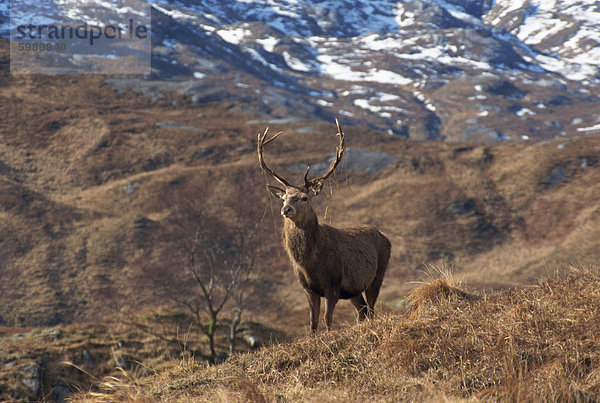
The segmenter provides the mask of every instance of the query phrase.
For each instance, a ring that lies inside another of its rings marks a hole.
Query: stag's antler
[[[308,167],[304,176],[304,188],[308,189],[313,186],[326,180],[335,170],[342,158],[345,148],[344,134],[337,119],[336,118],[336,123],[338,130],[337,136],[340,136],[339,144],[336,149],[336,158],[330,165],[327,171],[323,175],[310,179],[308,177],[310,167]],[[268,167],[264,161],[263,152],[264,145],[276,139],[282,132],[277,133],[267,140],[268,127],[266,128],[263,134],[258,133],[258,139],[257,152],[260,166],[262,170],[270,175],[283,185],[287,187],[292,187],[299,188],[299,187],[291,184],[282,177],[276,174],[273,170]]]
[[[338,131],[337,136],[341,137],[339,138],[339,144],[336,149],[336,156],[334,161],[330,165],[327,171],[323,174],[317,177],[313,178],[309,180],[308,177],[310,167],[308,167],[304,176],[305,187],[308,188],[320,182],[324,182],[335,170],[337,166],[341,160],[345,149],[345,145],[344,134],[340,125],[336,118],[336,123]]]
[[[267,140],[266,139],[268,131],[268,126],[262,135],[259,132],[258,137],[258,141],[257,150],[259,163],[262,170],[270,175],[283,185],[287,187],[294,187],[289,183],[282,177],[276,174],[273,170],[268,167],[264,161],[263,153],[263,149],[264,145],[272,141],[282,134],[282,132],[277,133]]]

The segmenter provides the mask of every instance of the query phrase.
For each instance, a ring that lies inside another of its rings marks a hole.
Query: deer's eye
[[[301,197],[301,200],[305,202],[308,200],[308,197],[305,195]]]

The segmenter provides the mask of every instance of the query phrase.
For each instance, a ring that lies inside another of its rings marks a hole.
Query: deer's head
[[[282,132],[276,134],[267,140],[268,127],[263,134],[259,133],[257,150],[259,162],[262,170],[278,181],[284,188],[273,186],[268,186],[269,191],[276,197],[280,198],[283,202],[281,213],[282,216],[296,222],[301,222],[305,217],[307,212],[311,210],[311,199],[319,194],[325,181],[335,170],[342,158],[345,147],[344,134],[338,121],[336,119],[336,124],[338,129],[339,143],[336,149],[336,157],[324,174],[311,179],[308,178],[309,172],[309,166],[304,175],[304,185],[294,185],[289,182],[269,168],[264,161],[263,152],[264,145],[276,139]]]

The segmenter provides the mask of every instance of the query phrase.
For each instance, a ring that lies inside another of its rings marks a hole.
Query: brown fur
[[[271,192],[284,201],[281,213],[284,217],[284,223],[282,235],[284,247],[292,263],[295,275],[306,293],[310,308],[311,328],[313,332],[317,330],[320,307],[320,298],[324,297],[326,302],[325,323],[328,330],[331,326],[333,310],[339,298],[350,299],[356,309],[359,321],[374,315],[374,308],[387,267],[390,255],[391,245],[388,239],[373,226],[355,226],[344,228],[337,228],[319,223],[311,204],[311,195],[317,195],[321,187],[302,188],[287,186],[285,190],[270,186]],[[365,292],[366,302],[361,293]]]

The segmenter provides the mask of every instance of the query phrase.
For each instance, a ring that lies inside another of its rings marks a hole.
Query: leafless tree
[[[245,305],[245,299],[252,286],[255,252],[251,245],[256,231],[254,226],[248,226],[246,222],[228,231],[226,225],[213,216],[198,210],[192,203],[180,203],[164,223],[166,228],[162,242],[174,246],[161,253],[168,255],[156,262],[145,264],[138,264],[143,273],[148,277],[159,296],[171,301],[191,314],[196,325],[207,336],[209,351],[208,360],[214,364],[217,358],[215,335],[223,316],[228,313],[233,313],[229,335],[229,353],[234,352],[235,342]]]
[[[235,344],[245,307],[247,294],[251,287],[253,279],[255,259],[256,255],[255,250],[252,246],[258,228],[255,224],[254,228],[249,228],[248,231],[238,231],[238,236],[237,245],[239,249],[237,256],[235,267],[235,284],[231,291],[233,302],[233,317],[231,322],[229,338],[229,354],[235,353]]]

